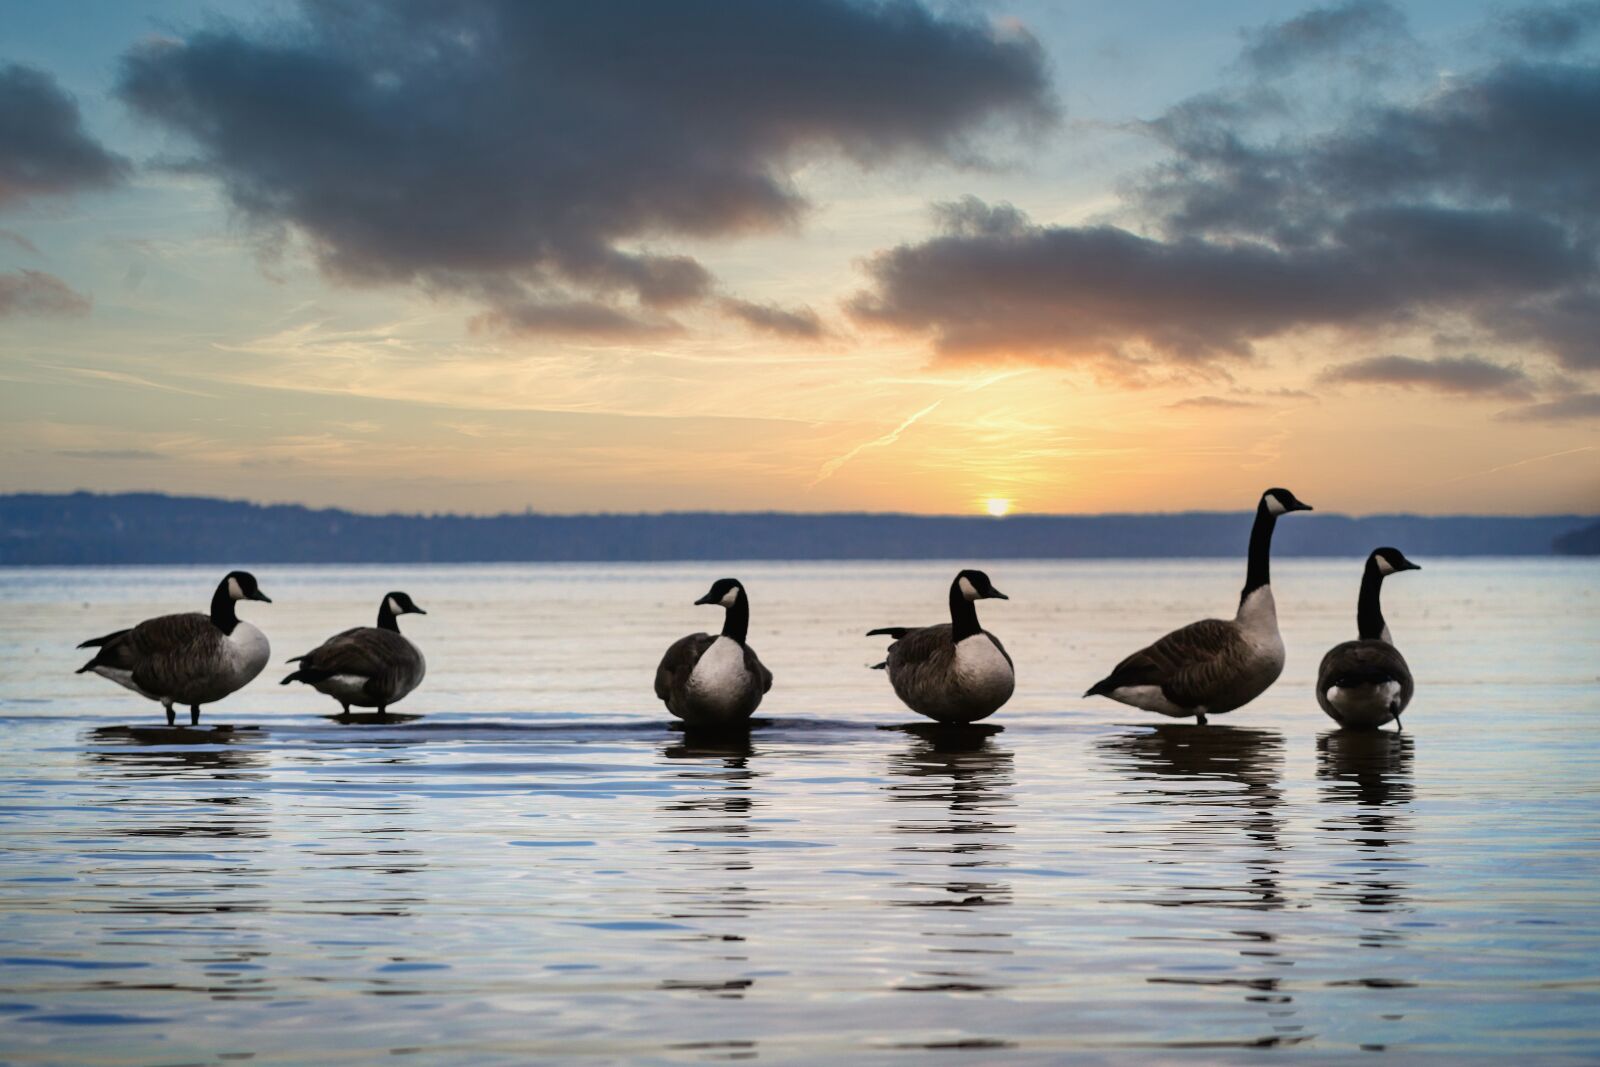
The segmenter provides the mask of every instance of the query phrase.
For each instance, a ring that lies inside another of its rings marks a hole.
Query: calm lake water
[[[139,744],[104,727],[161,721],[159,707],[76,669],[77,641],[164,611],[202,609],[224,567],[0,570],[0,1062],[8,1064],[255,1064],[621,1062],[953,1063],[1369,1061],[1594,1063],[1600,1052],[1600,565],[1578,561],[1419,560],[1426,569],[1388,582],[1385,612],[1419,682],[1403,736],[1339,734],[1315,705],[1311,680],[1324,649],[1352,635],[1360,561],[1280,561],[1273,572],[1290,661],[1264,698],[1202,729],[1078,695],[1123,655],[1179,623],[1232,610],[1243,561],[994,563],[988,573],[1013,599],[979,606],[1018,661],[1018,694],[985,731],[943,735],[916,728],[872,664],[885,647],[866,628],[940,621],[953,565],[839,564],[253,568],[275,603],[244,606],[275,646],[270,671],[203,720],[255,727],[227,745]],[[720,625],[720,611],[691,605],[721,573],[742,576],[753,600],[751,639],[777,679],[748,742],[687,742],[650,693],[655,662],[677,635]],[[431,614],[402,620],[428,657],[427,682],[398,708],[424,717],[401,726],[341,726],[321,718],[337,705],[303,687],[279,688],[280,661],[373,614],[388,589],[405,589]]]

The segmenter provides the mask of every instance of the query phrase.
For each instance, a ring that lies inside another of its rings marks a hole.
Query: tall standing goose
[[[871,630],[867,636],[886,635],[893,638],[886,660],[874,669],[887,669],[895,694],[912,710],[942,723],[971,723],[985,718],[1002,706],[1014,692],[1015,678],[1012,660],[998,639],[980,627],[974,603],[979,599],[1007,599],[982,571],[969,569],[958,572],[949,589],[950,622],[919,628],[893,627]]]
[[[717,580],[706,594],[694,602],[698,605],[714,605],[726,608],[724,625],[719,636],[696,632],[679,639],[669,647],[658,666],[655,678],[655,692],[671,713],[689,726],[713,729],[737,726],[748,720],[772,686],[772,675],[747,642],[750,603],[742,583],[731,577]]]
[[[96,655],[75,673],[94,672],[164,706],[168,725],[175,725],[174,704],[189,705],[192,725],[198,725],[201,705],[217,701],[241,688],[257,676],[270,658],[270,644],[260,629],[236,616],[235,603],[244,599],[271,603],[250,572],[232,571],[221,580],[213,596],[209,613],[182,613],[145,620],[134,627],[83,642],[78,648],[98,648]]]
[[[279,683],[302,682],[340,702],[343,716],[349,717],[351,706],[376,707],[380,715],[420,685],[425,673],[425,660],[419,649],[399,632],[397,617],[403,614],[426,614],[405,592],[389,592],[380,603],[376,627],[354,627],[335,635],[313,650],[287,661],[301,665]]]
[[[1357,613],[1358,639],[1337,644],[1324,656],[1318,672],[1317,699],[1323,710],[1343,727],[1375,728],[1393,720],[1399,729],[1400,716],[1413,695],[1414,683],[1405,659],[1394,646],[1379,603],[1383,578],[1395,572],[1422,569],[1393,547],[1379,547],[1367,559],[1360,588]]]
[[[1249,542],[1247,576],[1234,620],[1205,619],[1174,631],[1127,657],[1106,677],[1087,690],[1084,696],[1102,695],[1128,705],[1174,717],[1196,717],[1199,724],[1205,725],[1208,715],[1233,711],[1259,696],[1281,675],[1285,657],[1270,582],[1269,564],[1271,540],[1277,518],[1288,512],[1313,510],[1284,488],[1271,488],[1260,499]]]

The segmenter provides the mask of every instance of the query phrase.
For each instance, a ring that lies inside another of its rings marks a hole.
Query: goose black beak
[[[1422,569],[1421,565],[1407,560],[1405,566],[1400,569],[1404,570],[1418,570]]]
[[[986,596],[986,598],[996,598],[1006,600],[1010,599],[1007,595],[992,587]]]
[[[1294,511],[1314,511],[1313,506],[1297,500],[1294,506],[1289,510]]]
[[[271,599],[259,590],[247,597],[251,600],[268,603],[272,603]]]
[[[708,605],[716,603],[709,593],[694,601],[694,605]]]
[[[423,609],[418,606],[412,605],[414,606],[410,609],[410,613],[421,614],[427,614],[427,612]]]

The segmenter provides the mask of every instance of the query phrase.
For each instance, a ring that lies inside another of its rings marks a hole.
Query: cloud
[[[818,340],[826,336],[820,317],[809,307],[786,309],[775,305],[757,303],[735,298],[726,298],[720,302],[723,311],[755,329],[781,336],[801,340]]]
[[[0,229],[0,242],[13,244],[20,249],[35,256],[40,255],[39,250],[33,242],[23,235],[14,231],[6,229]]]
[[[1564,4],[1530,6],[1506,13],[1499,20],[1499,29],[1522,48],[1541,53],[1561,53],[1576,46],[1589,34],[1600,28],[1600,0],[1575,0]]]
[[[879,253],[866,267],[874,285],[851,301],[850,311],[864,322],[932,335],[937,352],[950,357],[1021,358],[1044,362],[1106,361],[1132,365],[1152,354],[1187,365],[1251,357],[1255,341],[1314,325],[1374,325],[1406,319],[1420,307],[1456,308],[1473,300],[1520,297],[1584,278],[1594,269],[1592,254],[1551,222],[1506,211],[1467,211],[1441,207],[1389,207],[1348,213],[1322,246],[1300,250],[1261,240],[1155,239],[1112,226],[1043,227],[1004,207],[1005,228],[973,228],[970,219],[986,220],[985,205],[970,203],[940,208],[948,231],[929,240]]]
[[[585,4],[530,4],[509,0],[473,0],[451,5],[305,3],[300,21],[274,29],[240,25],[141,47],[124,57],[119,93],[137,112],[193,144],[192,168],[217,177],[235,208],[264,231],[302,235],[328,276],[359,283],[411,283],[469,295],[528,325],[571,318],[516,311],[525,302],[633,302],[657,310],[707,298],[712,279],[695,260],[651,250],[660,239],[722,237],[792,225],[807,206],[792,177],[797,165],[819,156],[846,157],[867,167],[898,156],[962,162],[976,158],[973,139],[1001,120],[1028,127],[1053,117],[1042,51],[1027,35],[933,13],[915,1],[870,6],[838,0],[769,4],[611,0]]]
[[[1349,0],[1345,3],[1313,8],[1289,20],[1266,27],[1247,36],[1248,43],[1240,57],[1244,66],[1260,74],[1273,75],[1284,73],[1305,63],[1351,56],[1368,72],[1380,65],[1380,57],[1399,40],[1410,40],[1405,16],[1392,5],[1381,0]]]
[[[75,291],[54,275],[29,269],[10,272],[0,272],[0,319],[15,315],[56,316],[79,316],[87,314],[92,306],[89,298]]]
[[[1178,410],[1189,409],[1214,410],[1231,410],[1261,407],[1257,402],[1212,395],[1200,395],[1182,399],[1166,405],[1170,409]]]
[[[680,328],[673,320],[661,317],[651,318],[606,304],[579,300],[546,302],[532,299],[499,301],[492,309],[475,316],[470,323],[473,329],[515,335],[532,334],[619,340],[645,338],[678,332]]]
[[[876,254],[865,264],[869,284],[848,306],[862,322],[927,337],[941,357],[1092,364],[1130,379],[1149,379],[1150,367],[1184,368],[1253,358],[1259,342],[1322,326],[1368,335],[1450,322],[1476,336],[1541,352],[1572,370],[1600,368],[1600,136],[1600,65],[1592,61],[1536,61],[1517,55],[1460,73],[1405,96],[1378,97],[1369,85],[1329,112],[1303,112],[1289,89],[1265,91],[1258,84],[1206,93],[1182,102],[1143,127],[1168,151],[1163,162],[1127,183],[1126,214],[1143,225],[1052,226],[1035,224],[1016,208],[969,199],[935,207],[935,234]],[[1251,65],[1286,66],[1392,29],[1397,13],[1382,4],[1356,3],[1321,9],[1258,34],[1245,49]]]
[[[1600,419],[1600,393],[1582,392],[1561,397],[1553,400],[1527,405],[1500,413],[1500,418],[1518,421],[1571,421],[1587,419]]]
[[[0,206],[8,206],[36,196],[65,194],[83,189],[109,186],[119,180],[126,171],[126,162],[105,149],[83,129],[78,106],[48,74],[26,66],[11,64],[0,66]]]
[[[98,461],[134,461],[159,460],[169,458],[163,453],[148,450],[132,449],[56,449],[54,455],[70,458]]]
[[[1445,393],[1512,396],[1528,394],[1533,383],[1521,367],[1507,366],[1472,356],[1424,359],[1398,355],[1384,355],[1326,367],[1317,378],[1324,382],[1373,384],[1428,388]]]

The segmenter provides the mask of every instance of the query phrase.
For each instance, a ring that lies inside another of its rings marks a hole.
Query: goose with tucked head
[[[1016,687],[1013,661],[997,638],[979,626],[975,604],[978,599],[1009,599],[995,588],[984,571],[968,569],[957,573],[948,591],[951,622],[918,628],[893,627],[871,630],[867,636],[884,635],[893,638],[886,659],[873,669],[886,669],[896,695],[912,710],[942,723],[972,723],[991,715],[1009,699]]]
[[[97,648],[95,656],[76,671],[95,673],[163,705],[169,727],[175,724],[174,704],[190,707],[192,725],[198,725],[201,705],[216,702],[243,687],[260,673],[271,655],[268,640],[257,627],[237,617],[235,606],[241,599],[271,603],[250,572],[232,571],[223,577],[213,595],[209,613],[183,613],[148,619],[133,627],[83,642],[78,648]]]
[[[1249,541],[1247,576],[1234,620],[1206,619],[1178,629],[1124,659],[1109,675],[1086,690],[1084,696],[1103,695],[1121,703],[1173,717],[1195,717],[1202,726],[1209,715],[1236,710],[1264,692],[1282,673],[1285,655],[1270,584],[1270,545],[1277,518],[1287,513],[1313,510],[1286,489],[1272,488],[1261,496]]]
[[[333,636],[312,651],[287,661],[301,665],[279,683],[302,682],[340,702],[343,717],[349,717],[351,706],[378,708],[379,715],[419,686],[427,669],[424,658],[418,647],[400,633],[396,617],[405,614],[427,614],[406,593],[397,591],[386,594],[380,603],[376,627],[353,627]]]
[[[743,584],[731,577],[717,580],[706,594],[694,602],[698,605],[720,606],[725,609],[725,623],[718,637],[698,632],[679,639],[668,648],[655,673],[655,693],[673,715],[683,720],[687,726],[708,729],[728,729],[746,723],[772,685],[772,675],[747,642],[750,606]]]
[[[1392,573],[1422,569],[1393,547],[1379,547],[1367,559],[1360,588],[1357,613],[1358,639],[1337,644],[1325,656],[1318,671],[1317,700],[1324,711],[1343,727],[1373,729],[1393,720],[1400,727],[1400,716],[1412,698],[1415,686],[1407,663],[1394,644],[1379,603],[1383,579]]]

